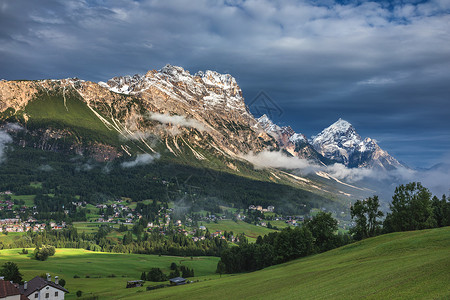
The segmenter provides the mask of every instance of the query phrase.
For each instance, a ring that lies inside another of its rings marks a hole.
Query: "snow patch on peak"
[[[297,133],[294,133],[289,139],[291,142],[295,144],[295,143],[306,142],[307,142],[307,137],[306,139],[305,135]]]
[[[342,119],[343,118],[339,118],[338,120],[326,129],[323,131],[328,130],[332,130],[338,132],[345,132],[349,130],[350,128],[354,129],[353,128],[352,124],[347,121]]]
[[[221,74],[210,70],[192,75],[188,71],[181,67],[168,64],[158,71],[154,70],[149,71],[144,75],[140,75],[117,77],[112,78],[105,83],[99,82],[100,87],[108,88],[112,92],[130,95],[136,95],[144,92],[150,89],[157,89],[168,96],[172,98],[183,102],[198,103],[197,109],[201,108],[207,110],[220,109],[224,109],[228,111],[235,111],[241,114],[250,115],[245,105],[241,90],[232,76],[228,74]]]
[[[282,129],[282,128],[272,122],[269,117],[265,114],[258,118],[257,119],[258,123],[259,123],[265,132],[271,135],[275,135],[274,134],[278,135]]]
[[[158,72],[162,74],[169,76],[173,81],[178,82],[182,81],[185,82],[192,82],[193,80],[193,76],[187,71],[183,68],[178,66],[174,66],[169,64],[167,64]]]
[[[230,88],[237,87],[238,86],[236,81],[234,77],[233,77],[229,74],[221,74],[215,71],[207,70],[205,71],[200,71],[195,74],[195,76],[202,78],[202,79],[205,84],[219,86],[224,89],[228,89]]]

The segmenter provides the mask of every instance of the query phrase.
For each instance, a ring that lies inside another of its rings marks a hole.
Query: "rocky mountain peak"
[[[368,138],[362,139],[353,126],[348,122],[340,118],[340,119],[325,129],[316,136],[312,137],[311,143],[316,150],[325,157],[339,163],[341,163],[349,167],[373,167],[387,169],[395,168],[401,166],[401,164],[378,146],[375,140]]]
[[[208,70],[204,72],[202,71],[196,72],[195,76],[201,77],[204,83],[208,85],[213,85],[218,86],[224,89],[237,88],[239,88],[236,81],[234,77],[233,77],[229,74],[221,74],[215,71]]]
[[[312,137],[312,144],[316,147],[321,148],[327,145],[333,145],[335,144],[341,147],[348,148],[352,148],[363,141],[352,125],[348,122],[340,118],[336,122],[331,125],[323,130],[322,132],[317,135]]]
[[[260,117],[256,119],[265,132],[271,135],[278,134],[282,129],[281,127],[273,123],[271,119],[265,114],[264,114]]]

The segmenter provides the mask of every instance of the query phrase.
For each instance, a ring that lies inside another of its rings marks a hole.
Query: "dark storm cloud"
[[[0,0],[0,79],[77,77],[97,81],[119,75],[143,73],[150,69],[158,69],[167,63],[182,66],[192,72],[205,69],[212,69],[235,76],[242,88],[248,103],[263,89],[285,112],[278,120],[309,136],[315,134],[341,117],[353,123],[362,136],[369,136],[379,140],[382,147],[411,165],[425,165],[435,162],[450,151],[450,139],[441,139],[449,136],[450,120],[449,89],[450,75],[450,5],[448,1],[306,1],[213,1],[209,0],[187,1],[160,1],[148,0],[136,1]]]

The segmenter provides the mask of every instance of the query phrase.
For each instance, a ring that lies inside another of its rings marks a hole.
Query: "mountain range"
[[[404,166],[385,151],[379,147],[375,140],[368,138],[362,139],[351,124],[341,118],[318,134],[309,139],[301,133],[297,133],[288,126],[281,127],[275,124],[265,115],[257,119],[267,133],[277,140],[280,147],[285,150],[293,156],[312,160],[327,165],[335,163],[340,163],[350,168],[374,168],[384,170],[392,170]]]
[[[0,81],[0,121],[3,125],[3,130],[13,135],[15,145],[49,151],[74,154],[93,159],[98,162],[137,159],[144,154],[155,159],[168,160],[172,162],[226,172],[239,176],[291,185],[333,198],[337,189],[340,197],[354,197],[361,188],[349,185],[318,171],[309,177],[290,172],[285,168],[269,167],[262,170],[251,165],[246,156],[269,152],[323,166],[341,164],[350,169],[370,169],[391,170],[404,166],[385,151],[371,138],[361,138],[352,125],[341,118],[317,135],[309,139],[304,135],[296,132],[290,127],[281,127],[275,124],[265,115],[255,118],[246,105],[240,88],[233,76],[212,71],[199,72],[193,75],[180,67],[167,65],[160,70],[149,71],[144,75],[122,76],[98,83],[72,78],[58,80],[14,81]],[[327,178],[339,187],[317,180],[317,176]],[[6,128],[6,124],[14,124],[22,129],[16,131]]]

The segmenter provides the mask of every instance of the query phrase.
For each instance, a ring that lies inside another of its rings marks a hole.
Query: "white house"
[[[21,293],[28,297],[31,300],[64,300],[65,295],[68,291],[63,287],[59,283],[58,276],[55,276],[55,282],[51,282],[51,278],[48,274],[47,280],[37,276],[28,282],[25,283],[19,287]]]

